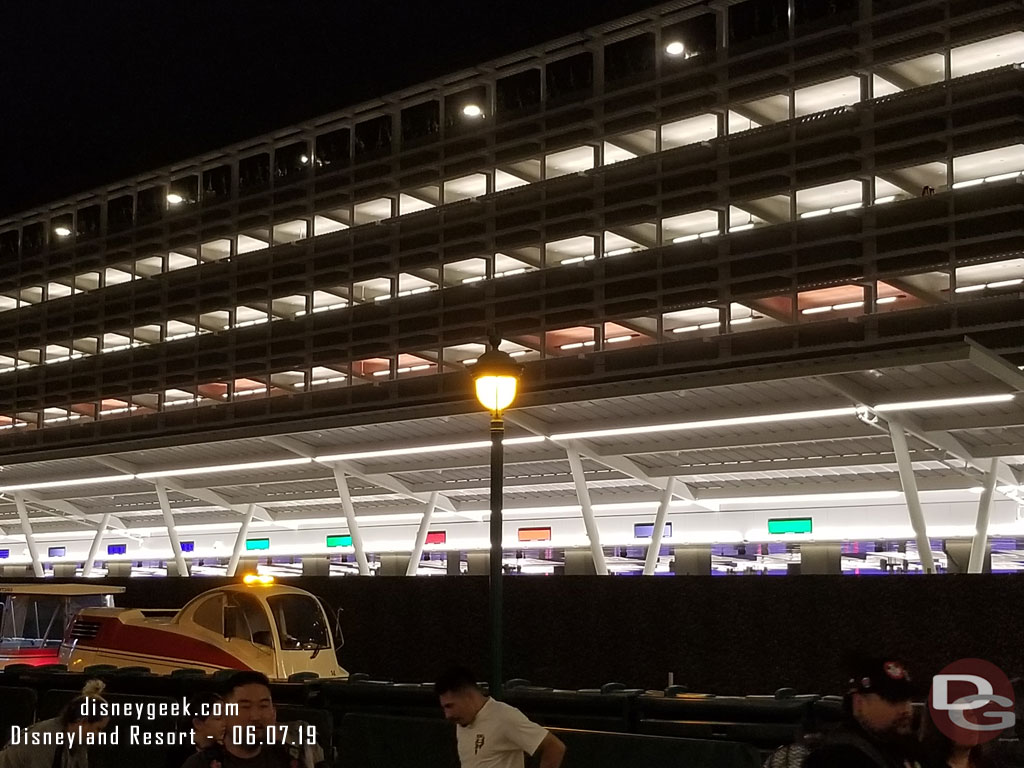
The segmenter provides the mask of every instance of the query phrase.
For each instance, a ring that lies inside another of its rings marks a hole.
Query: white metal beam
[[[595,569],[598,575],[607,575],[608,571],[603,550],[600,539],[600,532],[591,503],[589,491],[583,471],[581,459],[574,443],[570,440],[566,450],[575,483],[577,495],[589,541]]]
[[[104,514],[91,513],[87,512],[71,502],[60,499],[48,499],[30,491],[21,491],[20,493],[26,501],[38,507],[47,507],[61,513],[61,518],[74,520],[83,524],[90,528],[95,528],[102,520],[106,519]],[[111,514],[107,525],[112,528],[122,530],[126,529],[125,523],[116,515]]]
[[[415,576],[417,572],[423,549],[438,496],[438,492],[434,490],[431,494],[425,509],[418,529],[414,547],[411,553],[409,562],[406,573],[407,576]]]
[[[177,577],[185,577],[189,576],[188,568],[182,552],[181,546],[165,486],[161,480],[156,480],[155,485],[156,491],[177,569]]]
[[[32,530],[24,497],[19,493],[15,493],[14,498],[23,534],[24,534],[31,558],[33,571],[35,577],[40,578],[44,577],[43,566],[39,554],[38,548]]]
[[[935,573],[935,567],[927,531],[926,523],[921,506],[905,434],[902,427],[894,422],[889,422],[889,428],[898,465],[900,477],[912,527],[914,531],[922,566],[925,573]]]
[[[91,543],[87,558],[83,566],[82,577],[88,577],[91,575],[103,536],[109,522],[110,513],[105,513],[100,525],[95,534]]]
[[[357,463],[350,461],[335,461],[325,465],[331,467],[335,473],[340,470],[346,475],[360,479],[378,486],[388,491],[425,504],[429,502],[431,493],[416,491],[400,480],[388,474],[369,472]],[[292,438],[276,436],[267,436],[265,440],[305,458],[311,458],[316,454],[310,447]],[[441,510],[455,514],[460,514],[452,500],[443,494],[439,494],[435,505]]]
[[[907,412],[878,414],[872,411],[879,418],[890,424],[900,425],[903,431],[941,450],[981,472],[985,472],[987,464],[976,457],[954,436],[947,432],[925,430],[917,420]],[[874,398],[868,391],[858,386],[841,374],[819,378],[820,381],[831,389],[844,395],[858,405],[871,409],[876,405]],[[1003,462],[999,462],[997,473],[1000,481],[1012,485],[1018,485],[1020,481],[1015,472]]]
[[[998,459],[992,459],[989,470],[986,476],[982,494],[979,501],[975,535],[972,540],[967,573],[981,573],[988,540],[988,533],[991,504],[997,478]]]
[[[652,477],[634,461],[623,455],[608,455],[602,454],[592,448],[583,440],[574,440],[570,441],[552,441],[565,447],[569,453],[568,446],[571,443],[578,454],[632,478],[661,490],[666,486],[666,479]],[[527,414],[519,412],[510,412],[505,415],[506,421],[517,424],[532,433],[550,439],[551,430],[549,426]],[[697,498],[692,488],[682,482],[675,482],[673,493],[675,497],[689,501],[709,511],[719,511],[720,507],[716,503],[703,501]]]
[[[654,575],[659,557],[663,535],[670,503],[672,498],[675,481],[675,477],[669,477],[662,494],[656,516],[650,544],[647,552],[643,571],[643,575]]]
[[[334,469],[334,474],[339,497],[341,501],[355,552],[358,568],[360,575],[371,575],[358,523],[348,485],[347,478],[342,470],[337,465]]]
[[[235,539],[226,574],[229,577],[235,577],[237,573],[238,562],[247,537],[249,528],[253,518],[256,506],[255,504],[249,504]]]
[[[171,477],[161,478],[142,478],[147,482],[152,483],[156,487],[159,483],[165,490],[170,490],[241,515],[245,514],[246,510],[240,505],[230,501],[212,489],[188,487]],[[92,457],[98,462],[110,468],[129,474],[138,474],[141,470],[133,465],[122,460],[110,457]],[[275,522],[274,516],[261,506],[257,505],[253,516],[259,520],[266,522]]]

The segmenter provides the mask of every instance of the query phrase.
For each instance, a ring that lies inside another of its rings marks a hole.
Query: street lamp
[[[489,597],[491,646],[490,695],[500,697],[502,681],[502,636],[503,632],[502,577],[503,444],[504,428],[502,413],[514,402],[522,369],[507,353],[498,350],[500,339],[491,338],[491,349],[482,355],[472,369],[477,398],[484,407],[491,412],[490,530]]]

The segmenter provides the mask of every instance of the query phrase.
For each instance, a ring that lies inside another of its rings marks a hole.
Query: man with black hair
[[[448,671],[436,681],[435,687],[445,718],[456,724],[458,752],[462,768],[523,768],[525,764],[524,753],[540,756],[539,768],[559,768],[564,758],[565,746],[559,739],[543,727],[532,722],[519,710],[483,694],[472,673],[465,668],[457,667]]]
[[[847,685],[844,701],[846,720],[841,726],[822,735],[820,740],[811,750],[804,763],[804,768],[919,768],[918,745],[914,735],[914,721],[912,701],[915,690],[909,671],[903,663],[892,659],[877,658],[860,660],[853,665]]]
[[[216,744],[198,752],[186,761],[181,768],[315,768],[324,755],[315,745],[290,745],[282,733],[276,730],[277,721],[268,678],[258,671],[240,671],[229,678],[221,694],[225,705],[225,727],[223,744]],[[273,728],[275,732],[267,734]]]

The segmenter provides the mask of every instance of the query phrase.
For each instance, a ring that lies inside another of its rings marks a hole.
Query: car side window
[[[216,595],[207,599],[198,606],[193,614],[194,622],[203,628],[222,635],[223,630],[223,601],[220,595]]]

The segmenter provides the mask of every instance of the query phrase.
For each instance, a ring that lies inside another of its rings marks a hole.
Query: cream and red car
[[[59,658],[73,671],[99,664],[146,667],[158,675],[182,668],[201,669],[209,673],[224,669],[258,670],[272,679],[287,680],[294,673],[313,672],[323,678],[345,678],[349,674],[339,665],[329,612],[317,597],[301,589],[275,584],[271,578],[249,575],[243,583],[220,587],[203,593],[178,610],[161,610],[100,608],[81,611],[67,631]]]

